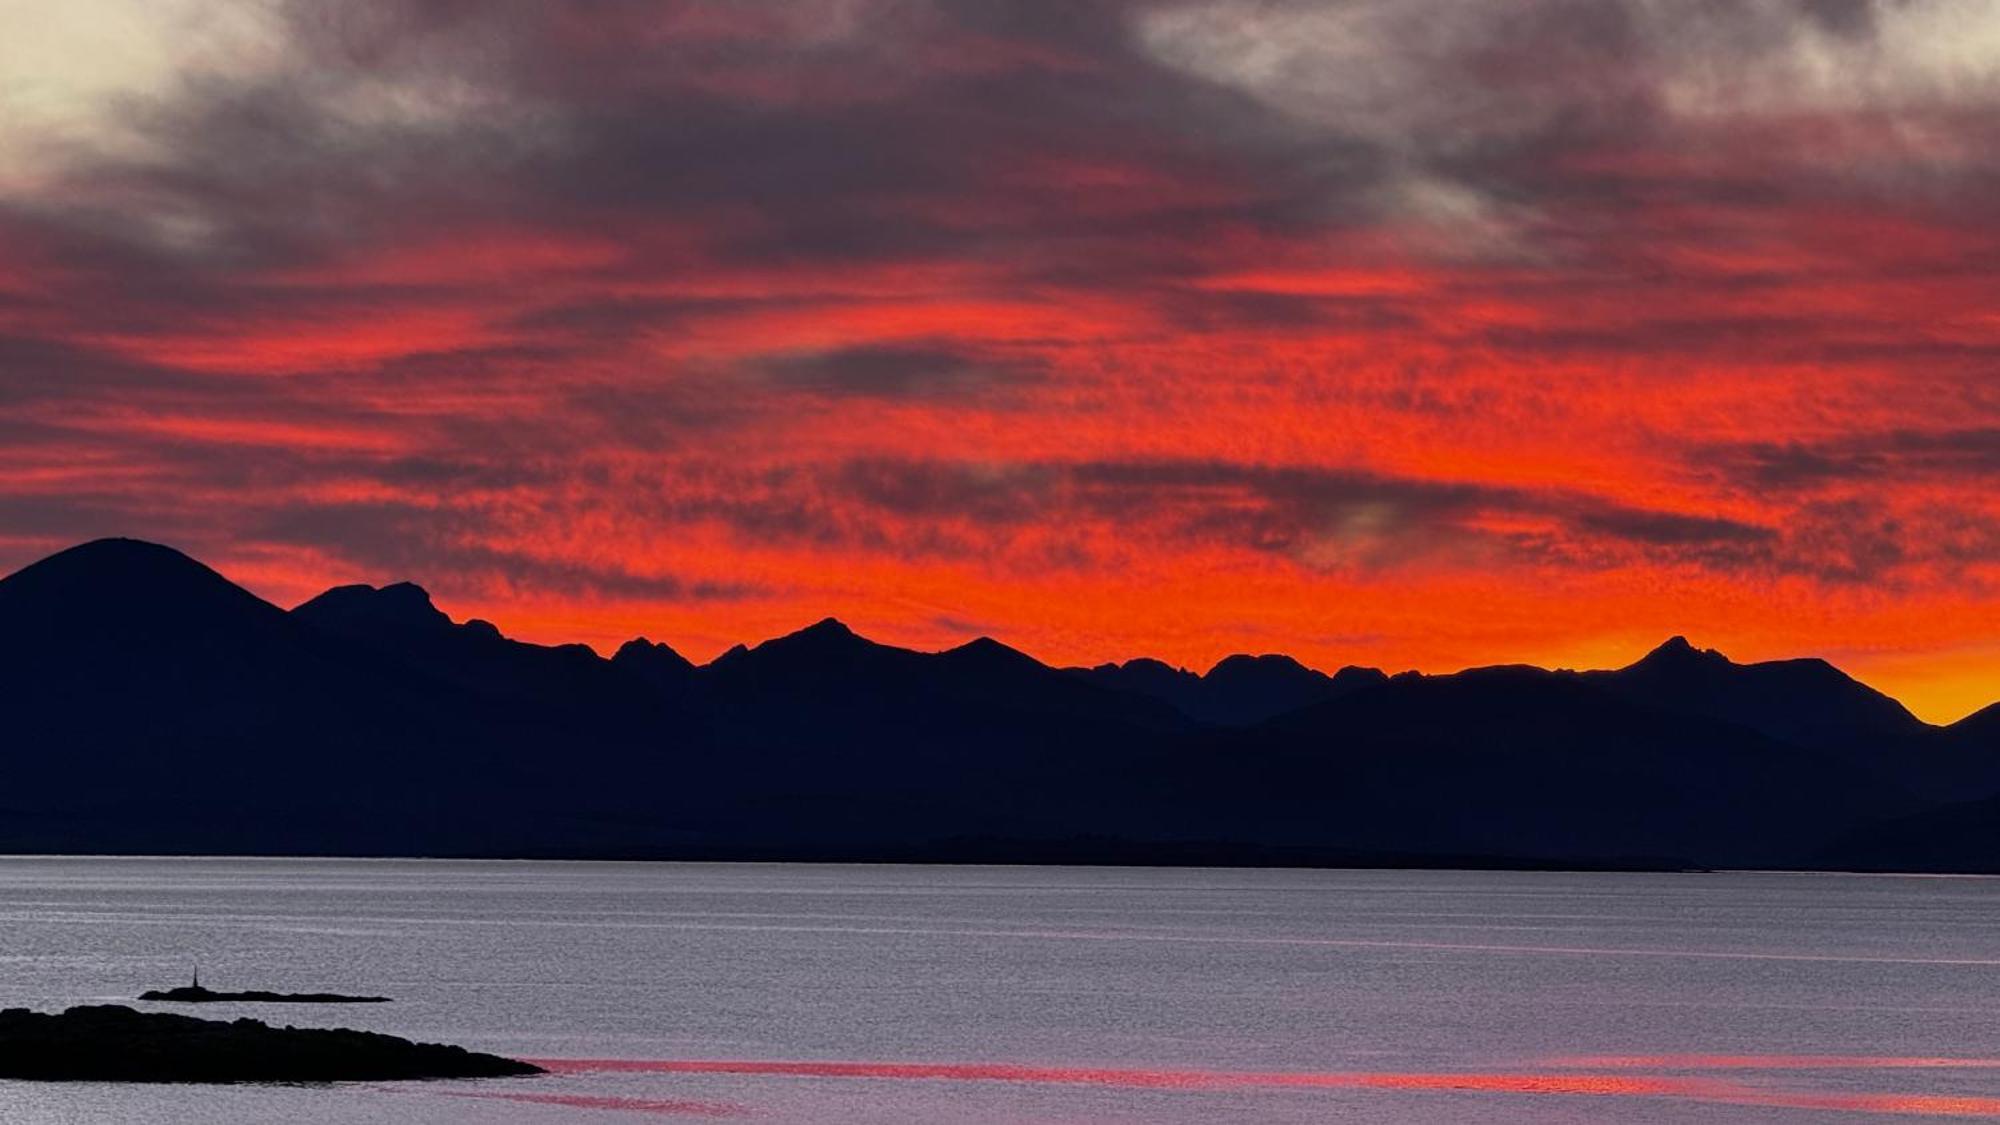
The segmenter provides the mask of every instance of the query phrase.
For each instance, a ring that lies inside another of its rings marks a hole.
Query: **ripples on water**
[[[0,1083],[0,1122],[518,1122],[695,1119],[948,1125],[1229,1122],[1759,1122],[2000,1118],[2000,880],[1807,876],[1089,870],[336,861],[0,859],[0,1002],[44,1008],[127,1000],[143,988],[178,983],[197,956],[211,986],[388,992],[398,1002],[367,1010],[217,1006],[209,1015],[362,1026],[541,1060],[554,1074],[515,1081],[326,1087],[143,1088]]]

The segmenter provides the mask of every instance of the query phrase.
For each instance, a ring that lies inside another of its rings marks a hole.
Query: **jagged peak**
[[[435,628],[451,625],[450,618],[435,606],[427,590],[415,583],[399,582],[380,587],[358,584],[337,586],[298,606],[293,612],[303,618],[326,623],[353,624],[363,623],[400,628]]]
[[[401,581],[382,586],[376,591],[379,596],[399,602],[413,602],[429,606],[433,604],[431,596],[425,588],[411,581]]]
[[[1191,670],[1151,657],[1136,657],[1121,662],[1111,661],[1088,668],[1072,668],[1067,670],[1073,673],[1092,675],[1127,689],[1136,689],[1143,693],[1158,694],[1163,690],[1183,690],[1200,683],[1201,677]]]
[[[842,621],[829,616],[801,629],[764,642],[752,648],[752,652],[773,649],[846,649],[859,645],[867,645],[872,643],[861,637]]]
[[[717,659],[716,664],[729,663],[744,655],[807,654],[818,652],[844,652],[870,646],[874,643],[861,637],[837,618],[828,617],[794,632],[764,641],[752,647],[737,645]]]
[[[678,667],[693,667],[692,662],[666,643],[653,641],[643,635],[622,643],[612,658],[614,663],[625,663],[644,662],[649,664],[670,663]]]
[[[371,601],[381,604],[433,606],[432,600],[427,590],[413,582],[403,581],[377,587],[362,583],[346,584],[333,587],[305,603]]]
[[[412,582],[404,581],[382,586],[374,592],[375,601],[386,611],[406,615],[413,620],[432,622],[439,620],[449,621],[449,617],[436,607],[428,590]]]
[[[988,636],[983,635],[947,651],[943,655],[961,660],[975,660],[990,663],[1003,663],[1035,665],[1039,666],[1040,662],[1027,654]]]
[[[1676,634],[1660,644],[1634,665],[1651,667],[1670,666],[1727,666],[1733,663],[1729,658],[1718,650],[1697,648],[1683,635]]]

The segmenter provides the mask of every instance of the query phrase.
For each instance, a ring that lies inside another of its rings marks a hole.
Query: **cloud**
[[[754,583],[689,578],[617,561],[552,558],[525,545],[493,541],[490,526],[468,513],[388,502],[290,506],[267,513],[250,531],[258,542],[305,547],[339,544],[325,565],[381,578],[436,573],[445,576],[445,588],[461,593],[517,592],[531,597],[597,598],[691,602],[729,602],[754,596],[760,592]]]
[[[225,71],[246,76],[273,68],[282,43],[273,6],[260,3],[205,4],[188,0],[110,0],[53,7],[26,0],[0,2],[0,23],[10,31],[0,42],[0,92],[10,108],[0,128],[0,195],[25,195],[46,186],[47,178],[83,145],[135,159],[164,156],[122,112],[133,101],[164,97],[192,75]]]
[[[1134,38],[1160,64],[1269,106],[1345,172],[1327,205],[1361,209],[1414,228],[1411,244],[1441,252],[1513,256],[1549,251],[1548,227],[1564,228],[1570,216],[1555,207],[1580,200],[1548,177],[1550,162],[1624,144],[1730,161],[1772,191],[1817,190],[1842,182],[1856,189],[1901,189],[1912,176],[1989,179],[1995,164],[1965,116],[2000,111],[2000,15],[1980,0],[1759,0],[1730,4],[1621,0],[1539,0],[1501,5],[1452,0],[1196,0],[1135,9]]]
[[[1478,482],[1395,477],[1365,471],[1174,460],[1005,463],[873,458],[831,467],[755,474],[716,465],[702,475],[703,486],[662,502],[655,515],[676,520],[713,519],[759,541],[807,541],[823,546],[891,550],[907,558],[980,556],[999,561],[1027,542],[1018,564],[1037,567],[1053,551],[1074,566],[1110,566],[1129,552],[1166,552],[1193,547],[1274,555],[1308,570],[1364,571],[1504,559],[1586,569],[1632,565],[1642,558],[1701,560],[1726,554],[1733,565],[1772,564],[1773,530],[1722,516],[1651,510],[1568,490],[1496,487]]]
[[[1064,661],[1148,651],[1182,662],[1349,637],[1394,667],[1522,658],[1570,661],[1686,629],[1772,655],[1817,647],[1938,646],[1999,630],[1991,452],[2000,417],[1994,8],[1967,0],[1393,0],[1149,0],[1021,5],[925,0],[292,3],[101,0],[70,11],[0,4],[0,70],[12,83],[0,147],[0,563],[92,533],[165,537],[301,597],[333,578],[422,579],[507,625],[510,607],[545,639],[614,636],[624,615],[719,643],[836,611],[913,641],[965,619]]]
[[[1767,0],[1710,9],[1692,20],[1665,4],[1639,9],[1651,17],[1648,37],[1663,44],[1666,65],[1660,98],[1671,113],[1691,117],[1853,112],[1890,113],[1991,107],[2000,103],[2000,16],[1991,5],[1973,0]]]
[[[871,345],[820,351],[781,353],[758,365],[764,378],[782,386],[805,388],[832,395],[887,395],[897,397],[968,394],[1004,387],[1037,377],[1034,363],[1010,356],[978,356],[943,345]]]
[[[1462,150],[1495,138],[1528,136],[1549,128],[1580,101],[1583,77],[1570,72],[1590,56],[1616,54],[1633,36],[1631,5],[1547,0],[1503,7],[1452,0],[1351,0],[1335,3],[1212,0],[1142,9],[1135,14],[1134,31],[1145,50],[1164,63],[1225,87],[1237,88],[1311,127],[1406,154]],[[1591,92],[1615,104],[1634,78],[1616,73],[1596,76]]]
[[[1676,118],[1986,107],[2000,99],[2000,16],[1981,0],[1755,0],[1726,4],[1631,0],[1534,0],[1502,7],[1459,0],[1197,0],[1138,9],[1134,32],[1147,51],[1168,65],[1250,94],[1306,124],[1404,151],[1449,152],[1651,110]]]
[[[1765,488],[1792,489],[1943,478],[1970,486],[1989,486],[2000,477],[2000,427],[1976,427],[1929,431],[1898,431],[1855,434],[1812,442],[1758,443],[1715,451],[1725,465],[1748,482]]]

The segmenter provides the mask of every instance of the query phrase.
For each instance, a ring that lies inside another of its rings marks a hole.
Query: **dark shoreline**
[[[539,1066],[449,1045],[420,1043],[381,1033],[341,1029],[276,1028],[248,1018],[225,1022],[174,1014],[140,1012],[125,1006],[74,1006],[56,1015],[19,1008],[0,1010],[0,1079],[161,1083],[339,1082],[523,1076],[545,1073]]]
[[[1775,864],[1736,867],[1704,865],[1666,857],[1636,857],[1595,861],[1466,855],[1385,854],[1302,848],[1129,844],[1106,842],[1088,847],[970,841],[941,847],[863,847],[814,849],[729,847],[533,849],[485,852],[255,851],[233,849],[138,852],[121,850],[11,851],[0,848],[0,859],[184,859],[676,863],[1001,867],[1292,870],[1477,871],[1688,874],[1733,871],[1773,871],[1812,874],[1927,874],[1933,872]]]

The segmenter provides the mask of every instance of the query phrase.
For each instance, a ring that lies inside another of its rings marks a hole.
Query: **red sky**
[[[1786,0],[1712,6],[1632,0],[1115,0],[1014,4],[905,0],[549,4],[371,0],[342,5],[105,1],[9,15],[0,73],[11,116],[0,128],[0,568],[106,533],[168,541],[287,605],[336,582],[417,579],[449,610],[537,640],[661,638],[697,659],[834,614],[876,639],[936,648],[987,632],[1054,663],[1155,655],[1199,668],[1232,651],[1288,651],[1314,664],[1445,670],[1486,662],[1618,665],[1675,632],[1743,659],[1821,654],[1939,721],[2000,697],[2000,9],[1984,0]]]

